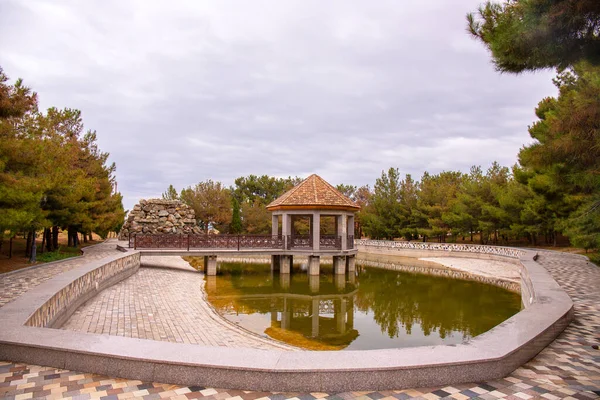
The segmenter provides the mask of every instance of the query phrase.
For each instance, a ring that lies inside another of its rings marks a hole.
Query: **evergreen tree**
[[[179,199],[179,196],[177,191],[174,187],[173,185],[169,185],[168,189],[162,194],[162,198],[165,200],[175,200]]]
[[[233,195],[231,199],[232,209],[232,221],[230,227],[230,233],[234,234],[238,234],[242,232],[242,223],[240,211],[240,206],[238,201]]]
[[[596,0],[506,0],[502,3],[489,1],[480,8],[477,14],[467,14],[469,32],[484,43],[491,52],[493,61],[499,71],[506,72],[518,72],[556,67],[564,69],[585,60],[600,66],[600,2]]]

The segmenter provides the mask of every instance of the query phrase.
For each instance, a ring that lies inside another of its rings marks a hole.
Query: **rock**
[[[128,240],[130,236],[138,234],[199,234],[203,232],[198,228],[193,209],[178,200],[149,199],[149,200],[142,199],[133,208],[130,212],[119,234],[119,240]]]

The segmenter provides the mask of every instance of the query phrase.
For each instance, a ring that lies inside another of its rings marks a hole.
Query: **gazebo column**
[[[287,240],[288,236],[292,234],[292,227],[291,216],[286,212],[281,213],[282,219],[282,234],[284,242],[284,249],[288,249],[289,250],[288,246],[288,242]]]
[[[312,219],[311,228],[311,232],[310,232],[312,239],[312,249],[316,251],[320,250],[320,211],[313,211],[311,218]]]
[[[336,235],[341,237],[341,250],[345,250],[348,248],[347,245],[347,240],[348,232],[347,234],[348,219],[346,215],[347,214],[341,214],[343,215],[336,216]]]
[[[348,236],[352,236],[352,239],[354,239],[354,214],[350,215],[348,215],[348,229],[346,233],[346,240],[348,240]],[[352,249],[354,248],[354,243],[347,243],[347,246]]]
[[[272,235],[274,236],[278,236],[279,234],[279,215],[273,214],[272,217]]]

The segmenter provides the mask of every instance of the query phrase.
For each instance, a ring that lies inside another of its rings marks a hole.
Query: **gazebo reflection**
[[[296,345],[297,338],[302,338],[314,344],[322,345],[324,349],[333,348],[339,349],[347,347],[358,335],[358,331],[354,328],[354,299],[357,293],[354,274],[346,275],[337,275],[326,277],[314,275],[273,274],[270,286],[248,288],[229,294],[217,289],[218,277],[206,276],[206,289],[210,303],[219,304],[218,308],[232,312],[237,309],[255,309],[259,312],[270,311],[270,325],[265,331],[270,337]],[[306,278],[309,284],[307,289]]]

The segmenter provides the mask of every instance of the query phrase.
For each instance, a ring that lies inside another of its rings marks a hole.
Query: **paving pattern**
[[[262,338],[255,334],[241,330],[222,318],[203,297],[203,275],[194,270],[174,270],[155,268],[140,268],[138,273],[103,291],[78,309],[61,329],[77,331],[183,343],[199,344],[208,346],[245,347],[263,349],[294,350],[294,348],[267,338]]]
[[[214,399],[262,399],[282,400],[288,398],[307,400],[322,398],[334,400],[344,400],[353,398],[369,400],[386,399],[470,399],[587,399],[600,398],[600,352],[597,348],[600,343],[600,269],[578,256],[552,252],[540,252],[539,262],[548,270],[573,299],[576,305],[575,320],[552,344],[531,361],[505,378],[494,381],[454,385],[441,388],[427,388],[370,392],[357,392],[333,394],[319,393],[270,393],[198,387],[184,387],[166,384],[126,380],[32,365],[7,362],[0,362],[0,397],[11,399],[42,398],[68,398],[85,400],[96,398],[110,400],[134,398],[153,399],[171,398],[181,400],[197,398]]]

